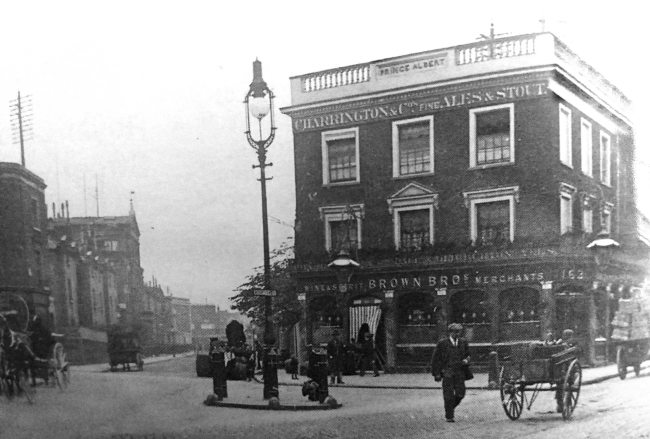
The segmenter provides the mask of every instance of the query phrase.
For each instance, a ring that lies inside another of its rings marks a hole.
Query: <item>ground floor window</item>
[[[398,300],[398,315],[399,335],[398,339],[400,343],[436,343],[438,336],[436,327],[437,319],[437,309],[434,305],[433,301],[433,297],[429,294],[421,292],[412,292],[401,296]]]
[[[541,325],[539,313],[540,309],[540,301],[539,292],[533,288],[521,287],[519,288],[513,288],[502,291],[499,295],[500,322],[499,335],[500,341],[533,340],[539,340],[542,338],[541,329]]]
[[[488,296],[486,292],[481,290],[467,290],[454,293],[450,299],[450,323],[459,323],[463,325],[464,329],[464,336],[470,342],[486,342],[490,341],[490,324],[491,318],[488,303]]]
[[[312,321],[315,327],[335,327],[340,328],[342,323],[342,319],[337,307],[337,303],[335,297],[323,296],[314,299],[311,304],[313,320]]]

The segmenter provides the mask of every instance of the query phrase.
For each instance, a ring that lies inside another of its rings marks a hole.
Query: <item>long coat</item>
[[[439,341],[432,356],[431,365],[432,375],[435,376],[439,375],[450,376],[456,372],[461,372],[463,367],[462,363],[452,364],[451,361],[451,349],[456,349],[452,344],[450,339],[447,337]],[[468,342],[464,339],[459,339],[458,344],[458,348],[461,352],[460,358],[469,360],[470,355]]]

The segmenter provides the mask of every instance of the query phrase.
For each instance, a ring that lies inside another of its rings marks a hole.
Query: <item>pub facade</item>
[[[329,70],[291,78],[292,105],[281,110],[292,118],[296,179],[296,209],[295,274],[303,310],[299,347],[328,342],[334,329],[341,329],[348,339],[356,339],[362,326],[373,332],[386,370],[406,370],[425,366],[438,339],[446,335],[446,326],[452,322],[462,323],[476,362],[485,361],[490,350],[504,351],[514,342],[540,340],[550,333],[557,338],[564,329],[573,329],[588,362],[606,361],[612,356],[611,321],[619,299],[646,280],[648,265],[648,222],[635,206],[633,129],[630,120],[630,102],[620,91],[549,32],[496,39]],[[597,257],[588,245],[605,233],[619,244],[608,257]]]

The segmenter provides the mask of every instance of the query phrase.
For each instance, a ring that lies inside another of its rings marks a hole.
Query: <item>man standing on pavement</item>
[[[328,356],[331,380],[330,384],[334,384],[336,376],[337,384],[344,384],[342,377],[343,362],[345,355],[345,347],[343,343],[340,339],[340,333],[338,329],[335,329],[332,334],[332,338],[327,347],[327,352]]]
[[[367,369],[370,364],[371,363],[375,378],[379,376],[375,352],[375,346],[372,333],[367,332],[363,335],[364,339],[361,343],[361,357],[360,376],[364,376]]]
[[[436,346],[432,359],[432,374],[437,382],[442,380],[443,395],[445,411],[445,417],[448,422],[455,422],[454,417],[454,410],[460,403],[464,397],[466,390],[465,381],[469,372],[469,347],[466,340],[459,337],[462,331],[462,325],[455,323],[451,323],[448,327],[449,336],[440,340]]]

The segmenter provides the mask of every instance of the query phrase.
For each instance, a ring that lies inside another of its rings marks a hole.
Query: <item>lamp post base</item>
[[[263,398],[267,400],[273,397],[279,398],[277,367],[276,360],[277,362],[277,355],[269,355],[270,351],[273,350],[273,345],[266,345],[264,350],[263,371],[264,384],[263,391]]]

